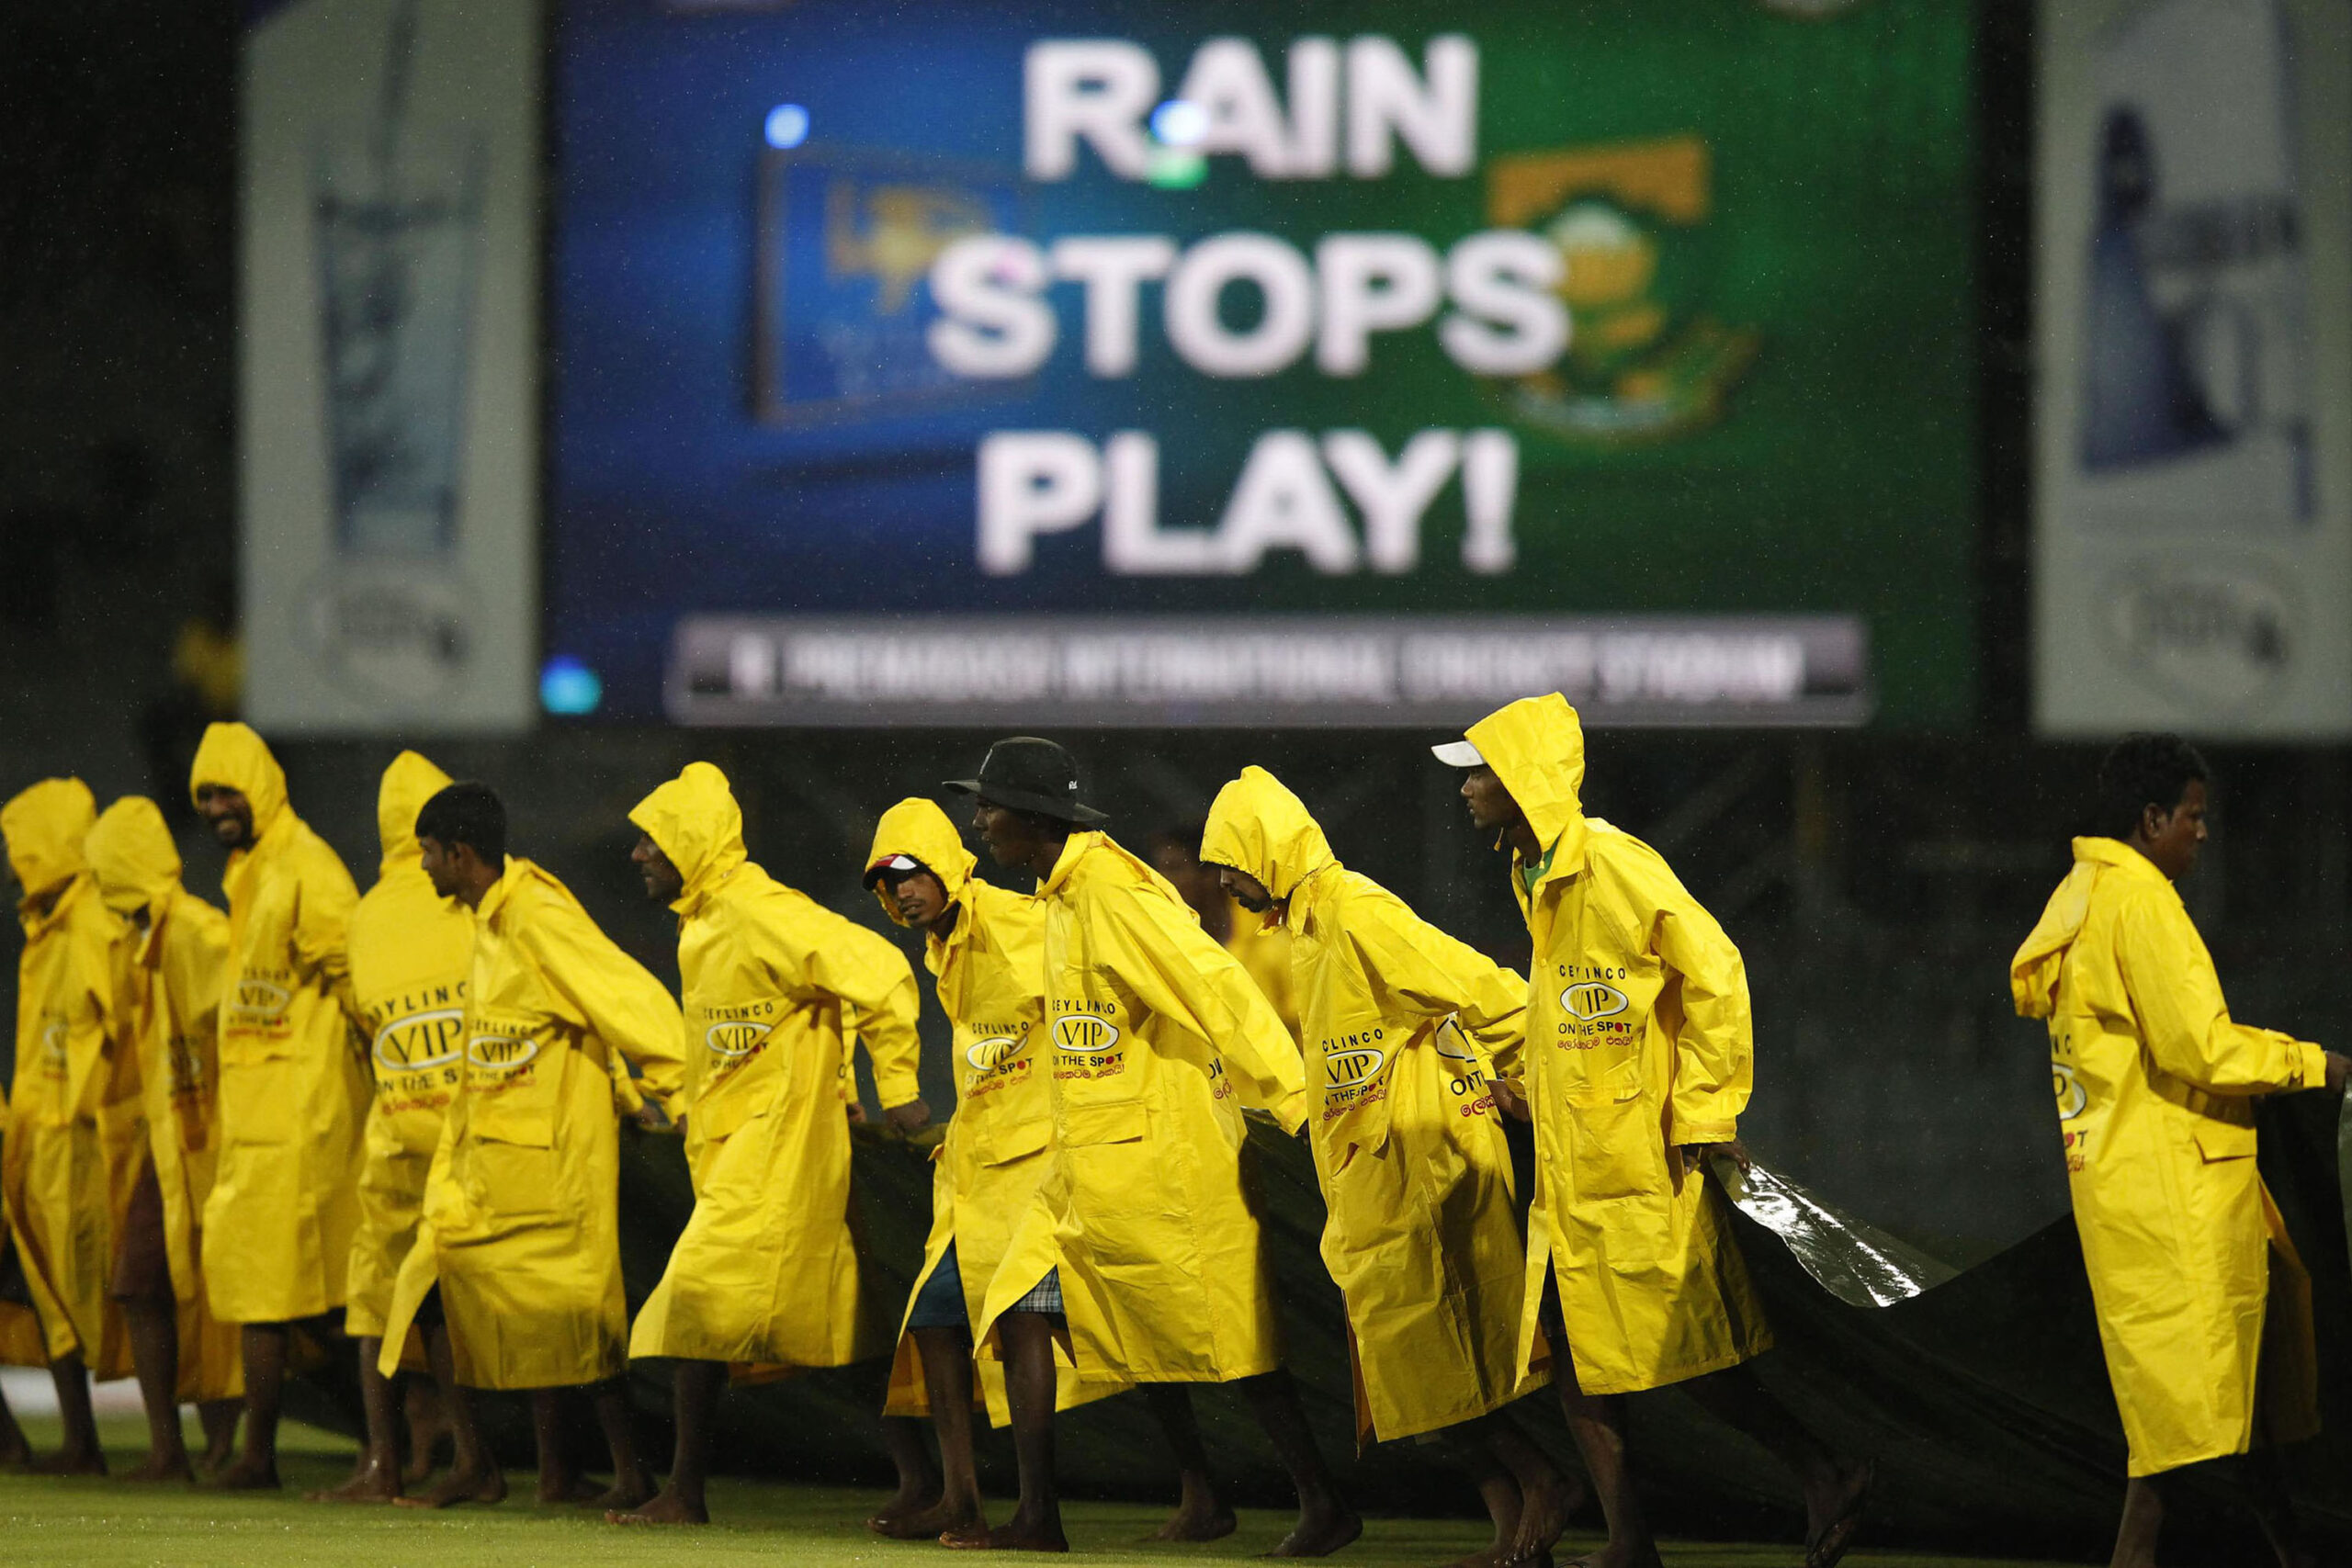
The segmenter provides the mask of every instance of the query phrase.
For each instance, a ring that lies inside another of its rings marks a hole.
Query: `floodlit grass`
[[[113,1482],[0,1475],[0,1557],[10,1568],[255,1565],[265,1568],[584,1568],[602,1563],[691,1563],[699,1568],[786,1562],[797,1568],[892,1568],[941,1560],[938,1547],[876,1540],[860,1524],[882,1494],[721,1479],[710,1484],[710,1506],[719,1523],[707,1529],[617,1529],[579,1509],[532,1506],[528,1472],[510,1473],[507,1504],[437,1512],[304,1504],[303,1490],[334,1483],[347,1472],[352,1449],[347,1439],[289,1425],[282,1449],[283,1495],[234,1495]],[[1165,1568],[1216,1563],[1230,1568],[1271,1548],[1289,1521],[1274,1511],[1242,1510],[1239,1532],[1206,1550],[1143,1544],[1166,1510],[1133,1505],[1075,1503],[1066,1510],[1076,1561]],[[1334,1561],[1358,1568],[1424,1568],[1454,1561],[1485,1542],[1485,1531],[1467,1520],[1373,1519],[1363,1540]],[[1675,1543],[1663,1551],[1669,1568],[1765,1568],[1798,1562],[1794,1544]],[[114,1419],[104,1424],[108,1454],[119,1468],[129,1468],[144,1450],[142,1424]],[[1864,1568],[1924,1568],[1960,1561],[1857,1552],[1847,1560]],[[24,1423],[38,1450],[54,1448],[55,1422],[35,1418]],[[1563,1542],[1562,1563],[1599,1540],[1579,1533]]]

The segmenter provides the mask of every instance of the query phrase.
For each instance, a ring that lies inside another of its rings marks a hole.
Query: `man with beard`
[[[351,1239],[356,1227],[360,1129],[370,1089],[352,1043],[345,931],[357,893],[338,855],[290,808],[282,770],[259,736],[242,723],[214,723],[205,733],[189,774],[195,806],[230,857],[224,879],[230,908],[230,946],[219,1043],[220,1153],[204,1217],[203,1268],[210,1310],[220,1321],[241,1325],[246,1397],[242,1453],[211,1484],[229,1489],[277,1488],[276,1442],[291,1332],[298,1324],[339,1345],[328,1314],[344,1305]]]

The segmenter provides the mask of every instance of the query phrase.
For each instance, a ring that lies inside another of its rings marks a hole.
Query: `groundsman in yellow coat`
[[[363,1161],[357,1183],[359,1224],[351,1246],[345,1329],[359,1345],[367,1435],[352,1478],[333,1495],[354,1500],[398,1496],[401,1485],[391,1382],[377,1367],[398,1272],[417,1238],[429,1169],[447,1111],[463,1077],[466,987],[471,965],[474,922],[466,908],[437,894],[423,867],[414,822],[427,799],[452,782],[442,770],[414,751],[402,750],[380,777],[377,810],[381,857],[379,876],[351,916],[347,939],[351,995],[365,1033],[375,1090],[363,1132]]]
[[[1541,1308],[1555,1298],[1568,1357],[1554,1356],[1555,1381],[1611,1527],[1611,1547],[1639,1560],[1652,1546],[1624,1462],[1622,1395],[1677,1383],[1773,1449],[1803,1482],[1808,1510],[1807,1562],[1816,1568],[1838,1560],[1859,1524],[1871,1467],[1840,1463],[1747,1372],[1727,1373],[1770,1345],[1770,1333],[1730,1229],[1728,1201],[1706,1179],[1703,1158],[1711,1148],[1746,1164],[1736,1128],[1753,1083],[1753,1038],[1747,986],[1738,949],[1649,845],[1581,811],[1584,741],[1575,709],[1555,694],[1515,701],[1435,751],[1442,761],[1468,770],[1461,789],[1474,823],[1512,845],[1511,885],[1532,939],[1523,1088],[1537,1135],[1536,1187],[1529,1215],[1520,1363],[1532,1364]]]
[[[182,862],[160,808],[144,797],[125,797],[101,814],[85,843],[103,899],[126,926],[119,949],[119,1018],[137,1054],[148,1149],[119,1247],[114,1289],[128,1323],[151,1429],[151,1454],[143,1473],[151,1478],[188,1478],[192,1472],[181,1434],[179,1404],[197,1402],[206,1427],[209,1462],[223,1462],[243,1391],[238,1328],[217,1320],[209,1309],[201,1269],[203,1209],[213,1184],[219,1145],[217,1034],[229,945],[228,918],[182,886]]]
[[[1507,1422],[1486,1418],[1548,1378],[1519,1371],[1520,1290],[1525,1269],[1508,1150],[1488,1074],[1517,1075],[1525,1023],[1527,982],[1422,920],[1393,893],[1340,863],[1306,805],[1265,769],[1250,766],[1217,794],[1198,852],[1242,908],[1286,933],[1311,1106],[1306,1128],[1328,1211],[1320,1252],[1346,1303],[1360,1443],[1456,1428],[1496,1523],[1495,1552],[1510,1561],[1532,1561],[1551,1548],[1566,1523],[1569,1496],[1553,1465]]]
[[[416,819],[424,867],[437,891],[472,908],[476,932],[466,991],[463,1073],[428,1176],[420,1233],[396,1280],[379,1365],[388,1376],[397,1369],[401,1344],[420,1313],[447,1350],[455,1386],[539,1391],[541,1497],[569,1495],[577,1482],[559,1439],[552,1390],[594,1384],[616,1466],[612,1505],[634,1506],[650,1495],[650,1480],[637,1461],[616,1379],[625,1368],[627,1317],[617,1237],[618,1109],[639,1109],[645,1094],[673,1118],[684,1111],[683,1019],[665,987],[605,934],[560,880],[527,860],[507,856],[504,805],[484,785],[457,783],[432,795]],[[494,1483],[495,1472],[445,1477],[430,1500],[457,1502]],[[455,1388],[447,1388],[454,1422],[467,1419]],[[640,1089],[623,1075],[630,1066],[642,1075]]]
[[[47,1464],[53,1470],[104,1472],[90,1413],[87,1374],[118,1378],[130,1371],[128,1337],[108,1292],[118,1225],[137,1168],[129,1159],[145,1135],[139,1118],[136,1052],[114,1017],[119,922],[108,913],[85,858],[84,840],[95,819],[95,801],[80,779],[45,779],[0,806],[9,866],[19,890],[24,944],[19,955],[12,1124],[0,1186],[65,1420],[63,1450]]]
[[[1265,1111],[1295,1134],[1308,1109],[1296,1044],[1238,963],[1205,933],[1173,886],[1096,827],[1107,818],[1080,802],[1074,761],[1055,742],[1023,736],[992,745],[978,776],[944,786],[977,799],[975,825],[997,863],[1035,874],[1046,907],[1043,983],[1055,1134],[1052,1165],[989,1289],[978,1333],[1001,1337],[1023,1492],[1012,1520],[985,1537],[994,1546],[1051,1547],[1063,1539],[1051,1472],[1052,1333],[1063,1334],[1081,1377],[1119,1376],[1147,1383],[1239,1382],[1301,1494],[1300,1525],[1277,1551],[1317,1556],[1352,1540],[1362,1525],[1338,1497],[1284,1371],[1261,1230],[1241,1171],[1245,1106]]]
[[[2291,1036],[2237,1023],[2230,1016],[2211,956],[2172,884],[2193,869],[2205,833],[2209,783],[2203,760],[2174,736],[2137,736],[2117,746],[2101,767],[2101,812],[2111,836],[2075,839],[2074,865],[2011,964],[2011,988],[2019,1013],[2049,1022],[2052,1078],[2073,1201],[2108,1365],[2129,1447],[2130,1490],[2114,1562],[2151,1564],[2165,1508],[2164,1473],[2314,1435],[2318,1416],[2309,1280],[2256,1168],[2255,1100],[2262,1094],[2344,1086],[2352,1060]],[[2282,1488],[2260,1483],[2246,1488],[2283,1559],[2297,1562]]]
[[[667,1490],[643,1511],[648,1520],[702,1519],[712,1407],[728,1362],[786,1370],[842,1366],[886,1350],[861,1286],[861,1259],[852,1221],[849,1043],[863,1043],[890,1125],[905,1132],[929,1122],[919,1090],[918,995],[910,964],[894,944],[774,879],[746,855],[741,811],[720,769],[696,761],[641,800],[629,815],[642,836],[632,855],[650,895],[677,913],[689,1073],[684,1121],[696,1207],[630,1334],[630,1356],[674,1358],[679,1445]]]
[[[232,927],[219,1043],[220,1151],[204,1215],[203,1265],[210,1310],[221,1321],[242,1324],[246,1406],[243,1453],[214,1485],[276,1488],[275,1450],[279,1395],[292,1322],[322,1317],[344,1305],[350,1242],[356,1226],[360,1129],[370,1090],[350,1011],[345,929],[358,895],[343,862],[291,809],[281,768],[257,733],[241,723],[214,723],[205,732],[190,772],[194,803],[230,857],[224,879]]]

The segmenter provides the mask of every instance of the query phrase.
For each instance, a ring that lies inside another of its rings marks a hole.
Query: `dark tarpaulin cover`
[[[1865,1544],[2098,1559],[2110,1547],[2123,1485],[2124,1450],[2072,1218],[2062,1218],[1980,1266],[1956,1273],[1761,1172],[1745,1199],[1771,1226],[1736,1208],[1738,1236],[1779,1338],[1756,1372],[1834,1446],[1879,1465]],[[2311,1095],[2270,1102],[2262,1111],[2261,1166],[2312,1280],[2326,1433],[2286,1456],[2298,1502],[2317,1542],[2352,1547],[2352,1378],[2341,1351],[2352,1316],[2334,1097]],[[1656,1525],[1666,1533],[1796,1540],[1803,1530],[1794,1483],[1759,1447],[1705,1415],[1685,1395],[1668,1390],[1632,1400],[1633,1441]],[[1343,1312],[1317,1252],[1324,1212],[1306,1145],[1253,1119],[1249,1151],[1283,1300],[1289,1361],[1328,1454],[1350,1454],[1352,1420]],[[890,1474],[875,1420],[880,1377],[871,1365],[734,1388],[722,1403],[716,1451],[729,1470],[782,1479],[882,1483]],[[861,1127],[854,1144],[855,1201],[871,1263],[870,1301],[895,1325],[928,1234],[932,1169],[925,1148]],[[1070,1495],[1174,1500],[1170,1462],[1141,1401],[1129,1394],[1064,1415],[1058,1450]],[[632,1311],[657,1280],[692,1201],[678,1140],[628,1133],[621,1173],[622,1248]],[[1342,1467],[1352,1495],[1386,1514],[1476,1514],[1476,1496],[1432,1445],[1407,1442],[1374,1446]],[[1290,1500],[1281,1469],[1236,1396],[1204,1387],[1194,1394],[1214,1461],[1238,1501],[1281,1506]],[[2214,1495],[2184,1501],[2166,1537],[2171,1551],[2202,1551],[2210,1561],[2268,1562],[2250,1522]],[[667,1370],[639,1362],[631,1376],[649,1453],[660,1464],[669,1444]],[[1573,1448],[1548,1392],[1521,1402],[1513,1413],[1545,1447],[1572,1464]],[[983,1481],[999,1495],[1012,1491],[1010,1448],[1001,1432],[983,1441]],[[527,1428],[518,1409],[497,1411],[496,1435],[527,1463]],[[356,1411],[323,1408],[314,1392],[310,1412],[355,1430]]]

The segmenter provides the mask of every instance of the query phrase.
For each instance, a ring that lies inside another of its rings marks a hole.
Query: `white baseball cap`
[[[1465,739],[1431,746],[1431,753],[1441,762],[1448,766],[1468,769],[1486,765],[1486,761],[1476,746]]]

